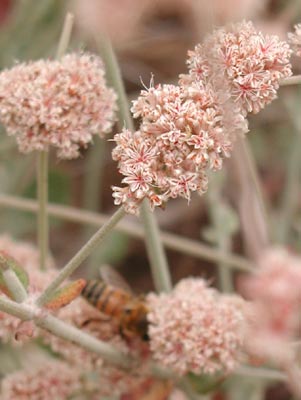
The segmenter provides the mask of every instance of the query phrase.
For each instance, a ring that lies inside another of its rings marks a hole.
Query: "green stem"
[[[3,272],[3,277],[7,287],[9,290],[14,299],[17,303],[22,303],[27,298],[27,294],[26,290],[22,284],[13,270],[9,269]]]
[[[237,178],[237,186],[240,187],[236,196],[239,208],[242,225],[244,239],[249,252],[252,258],[255,259],[260,256],[263,250],[268,246],[270,241],[268,228],[267,217],[263,196],[260,186],[256,166],[246,139],[239,138],[236,142],[230,162],[233,167],[233,175],[235,174]]]
[[[160,237],[159,230],[154,214],[150,210],[148,202],[144,200],[141,207],[142,220],[145,232],[145,238],[153,276],[156,289],[160,291],[170,291],[172,287],[168,264]],[[119,117],[119,122],[120,124],[124,123],[125,127],[133,131],[134,127],[133,121],[129,109],[129,104],[116,57],[109,40],[106,38],[100,42],[102,56],[106,65],[106,69],[108,76],[118,95]]]
[[[214,185],[214,179],[212,183],[211,181],[211,186],[208,192],[208,204],[210,216],[216,237],[219,250],[225,253],[229,252],[231,244],[231,234],[225,228],[224,223],[224,219],[220,212],[221,208],[223,204],[220,194],[220,188]],[[223,261],[218,262],[218,268],[219,286],[222,292],[233,292],[234,290],[232,271],[225,265]]]
[[[292,76],[287,78],[280,83],[281,86],[296,85],[301,84],[301,75],[294,75],[296,76]]]
[[[48,218],[47,213],[48,191],[48,153],[45,151],[38,152],[37,175],[38,202],[39,206],[38,213],[38,244],[40,260],[40,269],[45,271],[46,267],[46,261],[48,253],[49,241]]]
[[[48,151],[41,151],[38,153],[37,172],[37,183],[39,208],[38,215],[38,244],[40,255],[40,270],[46,270],[46,260],[48,255],[49,243],[49,228],[47,212],[48,192]],[[68,46],[70,40],[74,18],[72,14],[68,13],[65,19],[57,50],[56,57],[58,60],[64,54]]]
[[[104,167],[105,145],[105,141],[100,139],[96,139],[96,141],[93,145],[89,152],[85,165],[84,195],[84,199],[83,203],[84,209],[97,212],[99,208],[102,182]],[[88,264],[88,271],[93,271],[98,264],[100,250],[95,252],[89,257]],[[85,239],[89,238],[93,232],[89,226],[84,230],[84,235]]]
[[[254,268],[253,264],[244,258],[238,255],[225,253],[220,251],[213,247],[204,244],[199,241],[186,238],[172,233],[161,231],[161,236],[162,242],[166,247],[178,252],[180,252],[202,260],[205,259],[214,262],[223,262],[227,267],[246,272],[252,272]],[[104,214],[87,211],[78,208],[54,204],[49,204],[47,208],[48,214],[54,217],[59,218],[64,220],[97,227],[108,222],[109,218]],[[0,194],[0,205],[5,208],[22,210],[27,212],[36,213],[38,208],[35,200],[26,199],[8,195]],[[137,222],[128,221],[121,221],[116,228],[116,230],[138,239],[144,239],[144,230]]]
[[[61,338],[76,344],[87,350],[98,354],[105,360],[122,367],[129,367],[131,364],[131,359],[122,353],[118,351],[112,346],[93,337],[72,326],[71,326],[49,314],[45,315],[38,309],[34,309],[32,305],[19,304],[0,295],[0,310],[17,317],[22,320],[33,320],[37,326],[46,330]]]
[[[74,20],[74,15],[68,12],[65,18],[64,23],[59,41],[58,48],[57,46],[56,58],[59,59],[63,56],[67,49],[70,41],[73,26]]]
[[[118,119],[121,129],[124,125],[128,129],[133,131],[134,127],[133,121],[129,109],[129,102],[126,93],[120,70],[118,62],[110,41],[107,37],[99,41],[96,37],[96,41],[99,46],[102,57],[106,66],[106,75],[109,82],[114,88],[118,96],[117,102],[118,106]]]
[[[85,210],[98,211],[99,207],[99,199],[101,191],[102,182],[102,173],[104,166],[105,144],[104,140],[96,139],[96,141],[91,148],[88,155],[87,160],[85,164],[85,171],[84,194],[84,198],[83,205]]]
[[[125,214],[123,207],[120,207],[107,222],[107,223],[100,228],[90,239],[78,252],[69,262],[58,274],[55,279],[54,279],[40,296],[37,300],[37,304],[41,306],[45,304],[54,292],[66,278],[68,278],[95,249],[100,245],[115,226]]]
[[[172,287],[171,279],[168,265],[165,253],[160,236],[159,228],[156,220],[150,208],[149,202],[146,198],[142,204],[140,208],[141,216],[143,222],[145,234],[145,239],[149,258],[151,266],[151,270],[156,290],[160,292],[163,291],[167,292],[171,291]]]

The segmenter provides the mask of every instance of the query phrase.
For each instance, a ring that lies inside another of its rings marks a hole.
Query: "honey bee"
[[[148,308],[142,297],[133,295],[131,289],[119,274],[113,269],[107,266],[102,266],[100,270],[101,279],[97,279],[88,281],[81,294],[87,301],[105,315],[115,320],[118,324],[121,336],[128,338],[140,337],[144,341],[148,341],[148,323],[147,318]]]

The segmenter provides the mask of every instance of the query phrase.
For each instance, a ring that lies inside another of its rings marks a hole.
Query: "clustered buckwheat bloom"
[[[1,387],[2,387],[1,396],[1,400],[65,400],[79,389],[80,389],[80,375],[78,369],[59,361],[49,361],[44,363],[39,367],[30,367],[30,370],[23,370],[12,373],[8,375],[2,380]]]
[[[249,331],[246,340],[246,344],[249,352],[255,356],[270,360],[281,365],[291,358],[293,349],[290,343],[300,337],[301,329],[301,258],[290,253],[282,248],[272,248],[267,251],[259,261],[259,267],[254,274],[241,279],[241,292],[253,302],[252,311],[253,317],[251,320]]]
[[[160,85],[142,91],[140,97],[133,104],[132,111],[135,118],[140,117],[142,121],[139,131],[134,132],[124,129],[122,133],[115,135],[114,139],[117,145],[112,153],[113,159],[119,162],[119,170],[125,177],[121,182],[127,184],[125,188],[113,187],[115,204],[124,204],[127,211],[131,213],[137,213],[139,203],[145,198],[149,199],[151,207],[162,206],[171,198],[184,197],[189,201],[191,197],[191,192],[197,191],[200,195],[207,190],[207,170],[219,170],[222,166],[223,157],[230,155],[231,145],[231,131],[225,128],[225,115],[217,97],[211,87],[199,81],[190,86]]]
[[[281,80],[291,75],[291,66],[289,62],[291,51],[287,43],[279,41],[278,36],[268,36],[256,31],[251,22],[242,22],[216,31],[210,35],[189,54],[188,64],[189,74],[181,75],[178,85],[158,85],[142,91],[132,108],[133,117],[141,120],[139,128],[135,133],[125,129],[114,137],[116,146],[112,153],[113,159],[118,162],[119,170],[124,177],[122,181],[126,187],[112,187],[115,205],[123,204],[127,212],[137,214],[139,205],[144,198],[148,198],[152,209],[156,206],[163,207],[170,198],[183,197],[189,201],[193,192],[204,193],[207,189],[208,180],[207,176],[208,170],[217,170],[221,168],[224,157],[229,157],[235,139],[248,131],[247,116],[248,112],[257,113],[274,99]]]
[[[40,151],[48,151],[51,146],[56,147],[58,157],[69,159],[78,157],[80,148],[85,148],[92,140],[93,134],[102,136],[110,130],[114,121],[114,112],[116,108],[116,96],[113,90],[106,86],[103,63],[99,57],[89,54],[74,54],[65,55],[60,61],[41,60],[33,62],[18,64],[12,68],[1,72],[0,77],[0,121],[6,128],[8,135],[16,135],[19,148],[21,152]]]
[[[149,326],[150,344],[154,359],[181,375],[190,372],[198,374],[213,374],[218,372],[229,373],[234,369],[238,362],[244,334],[245,324],[244,312],[245,304],[243,300],[237,296],[220,295],[215,289],[209,288],[204,280],[191,278],[183,280],[177,284],[172,293],[168,294],[151,294],[147,297],[150,309],[149,318],[150,328]]]
[[[301,57],[301,23],[294,26],[294,32],[289,32],[288,35],[289,42],[294,52],[297,56]]]
[[[275,35],[264,35],[256,30],[252,23],[244,21],[240,23],[233,24],[228,28],[221,28],[206,37],[203,43],[196,46],[194,50],[189,52],[188,66],[190,75],[195,79],[206,79],[214,82],[216,90],[228,95],[239,107],[245,116],[249,113],[257,113],[277,97],[277,91],[280,81],[292,74],[291,67],[289,62],[291,51],[288,44],[282,41]]]

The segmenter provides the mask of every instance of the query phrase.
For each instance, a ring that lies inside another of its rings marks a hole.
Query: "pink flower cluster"
[[[288,35],[289,42],[294,51],[297,56],[301,57],[301,23],[294,26],[294,32],[287,33],[289,34]]]
[[[211,374],[218,372],[230,373],[237,364],[243,342],[245,325],[244,311],[245,305],[244,301],[237,296],[221,295],[214,289],[208,287],[203,279],[190,278],[180,281],[171,294],[150,294],[147,299],[150,308],[149,323],[150,344],[154,359],[158,361],[163,365],[170,368],[179,374],[183,375],[188,372]]]
[[[78,370],[60,361],[51,361],[45,362],[39,367],[30,366],[30,370],[22,370],[9,374],[2,380],[1,387],[2,387],[1,396],[1,400],[65,400],[79,389],[80,389],[80,375]]]
[[[8,70],[4,70],[0,75],[0,121],[6,128],[8,135],[16,135],[20,151],[25,152],[36,150],[48,151],[51,146],[56,147],[58,157],[68,159],[78,157],[80,149],[86,147],[94,135],[102,136],[110,130],[114,121],[114,112],[116,108],[116,96],[113,90],[106,86],[103,63],[97,56],[86,54],[74,54],[65,55],[60,61],[38,60],[40,61],[19,64]]]
[[[272,248],[263,255],[259,262],[259,269],[252,275],[246,277],[241,280],[241,291],[253,302],[250,328],[247,338],[246,343],[250,353],[260,357],[269,359],[279,364],[286,362],[292,355],[292,347],[290,343],[300,337],[301,325],[301,258],[291,254],[283,248]]]
[[[277,97],[277,91],[280,81],[292,74],[290,62],[291,51],[288,44],[282,41],[276,36],[264,35],[256,30],[251,22],[243,22],[231,25],[229,29],[223,28],[217,30],[207,36],[202,44],[197,45],[194,51],[189,52],[189,58],[188,62],[189,72],[193,80],[198,79],[206,79],[214,82],[216,90],[231,98],[245,116],[249,113],[257,113]]]
[[[134,117],[141,120],[139,130],[132,132],[125,129],[114,137],[116,146],[112,154],[114,160],[118,161],[119,170],[124,177],[122,181],[126,187],[113,187],[113,195],[116,205],[123,204],[127,212],[137,214],[139,205],[144,198],[148,199],[152,209],[156,206],[163,206],[170,198],[183,197],[189,201],[193,192],[204,193],[207,189],[208,180],[207,176],[208,170],[219,170],[222,166],[223,158],[229,156],[235,137],[248,131],[246,116],[248,112],[257,112],[274,99],[281,79],[291,75],[291,67],[289,63],[290,50],[288,44],[282,42],[275,36],[264,36],[256,31],[251,22],[232,25],[229,30],[219,29],[205,39],[204,43],[197,46],[194,51],[189,52],[189,73],[180,77],[179,85],[159,85],[142,91],[138,99],[133,102],[132,112]]]
[[[144,198],[148,198],[152,208],[164,205],[170,198],[183,197],[190,201],[191,192],[196,191],[201,194],[207,190],[207,169],[216,170],[221,169],[223,156],[229,156],[231,145],[230,131],[224,129],[224,111],[211,87],[199,81],[189,87],[170,85],[160,85],[141,92],[141,96],[133,104],[132,110],[134,117],[140,117],[142,121],[139,132],[131,132],[125,129],[122,133],[115,135],[114,139],[117,145],[112,152],[113,159],[119,162],[120,172],[125,176],[122,182],[128,185],[124,188],[113,187],[115,204],[125,204],[126,210],[131,213],[136,213],[139,202]]]

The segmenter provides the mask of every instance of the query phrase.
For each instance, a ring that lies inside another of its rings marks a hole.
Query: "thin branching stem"
[[[157,222],[152,213],[148,200],[144,200],[142,205],[140,209],[141,217],[143,222],[145,233],[145,239],[149,258],[151,267],[152,276],[154,281],[155,287],[158,292],[162,292],[163,291],[167,292],[171,291],[172,287],[171,278],[167,261],[165,252],[164,251],[159,228]]]
[[[48,193],[48,151],[39,151],[37,155],[37,194],[39,206],[37,234],[38,238],[38,246],[40,254],[40,269],[45,271],[46,265],[46,261],[48,253],[49,243],[49,227],[47,211]],[[61,58],[67,49],[71,35],[73,23],[73,14],[68,13],[65,19],[56,54],[57,59]]]
[[[156,289],[160,291],[170,291],[172,286],[169,269],[163,245],[160,237],[158,225],[154,215],[145,199],[140,208],[145,234],[145,238],[153,276]],[[116,91],[118,96],[119,116],[119,125],[125,124],[124,125],[127,129],[134,130],[134,124],[129,109],[129,103],[118,64],[116,57],[111,44],[107,37],[99,43],[101,47],[101,51],[106,67],[107,74],[110,81]]]
[[[23,285],[18,278],[14,271],[10,269],[6,269],[8,270],[3,271],[3,278],[7,287],[8,288],[10,293],[13,297],[14,299],[17,303],[21,303],[26,300],[27,296],[27,294],[26,290]]]
[[[221,262],[229,268],[231,268],[246,272],[252,272],[254,266],[249,261],[239,255],[222,252],[217,249],[202,243],[196,240],[190,239],[171,233],[165,231],[161,231],[161,239],[163,244],[168,248],[197,258],[202,260],[205,259],[214,262]],[[64,220],[97,227],[108,222],[109,217],[101,213],[96,213],[72,207],[55,204],[48,204],[47,210],[49,215]],[[33,213],[37,213],[37,202],[33,200],[21,198],[14,196],[0,194],[0,203],[1,207],[5,207],[11,209],[17,209]],[[144,239],[144,232],[143,227],[139,224],[130,220],[124,219],[114,228],[118,231],[139,239]]]
[[[37,304],[40,306],[44,305],[52,295],[55,290],[60,286],[63,281],[71,275],[81,264],[104,240],[107,236],[113,229],[118,222],[124,217],[125,213],[123,207],[120,207],[111,217],[90,239],[76,254],[68,263],[58,274],[56,277],[49,285],[37,300]]]
[[[301,84],[301,75],[296,75],[289,77],[284,80],[280,83],[281,86],[296,85]]]
[[[48,152],[44,151],[39,151],[37,154],[37,194],[39,207],[38,214],[38,223],[37,230],[38,240],[38,244],[40,260],[40,269],[45,271],[46,265],[46,261],[48,253],[49,241],[49,232],[47,211],[48,193]]]
[[[46,330],[61,338],[76,344],[85,349],[100,355],[105,360],[122,367],[129,367],[131,364],[131,359],[122,353],[116,350],[114,347],[107,343],[103,342],[76,328],[64,322],[49,314],[42,312],[37,308],[35,308],[31,305],[23,304],[19,304],[4,297],[5,296],[0,296],[0,310],[6,313],[8,313],[22,320],[33,320],[37,326]]]

